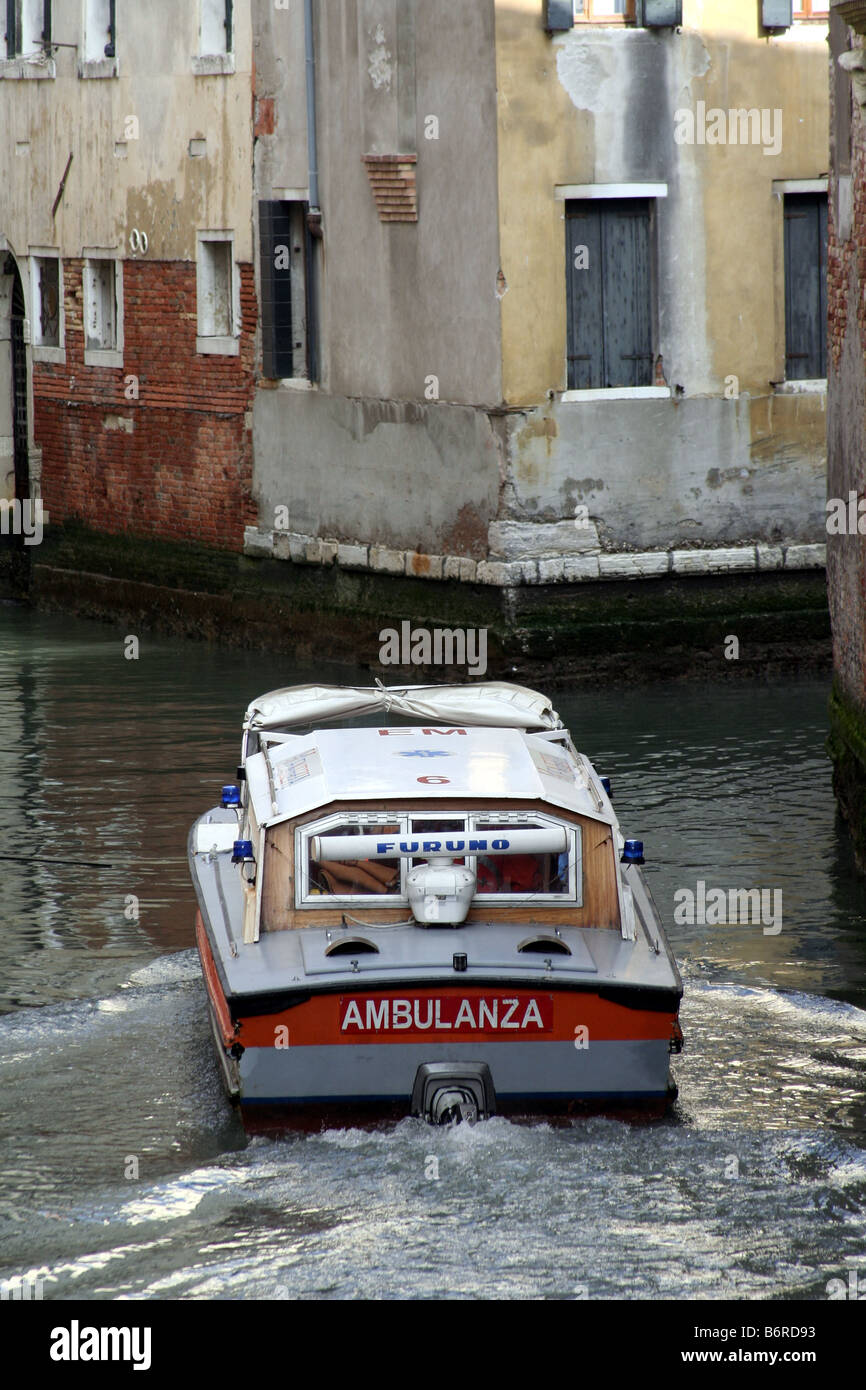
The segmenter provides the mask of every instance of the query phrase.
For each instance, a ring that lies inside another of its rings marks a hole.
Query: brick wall
[[[864,411],[866,407],[866,296],[866,127],[858,100],[852,101],[850,160],[853,212],[848,226],[839,226],[839,179],[847,176],[847,152],[837,147],[844,124],[837,120],[836,103],[838,92],[834,68],[837,55],[831,52],[831,114],[832,154],[829,194],[828,298],[828,497],[847,499],[853,490],[862,499],[866,494],[866,468],[864,464]],[[846,695],[866,706],[866,544],[861,534],[835,536],[828,535],[828,583],[834,642],[834,667]],[[863,42],[855,36],[855,47]]]
[[[830,30],[831,156],[829,188],[828,304],[828,498],[848,501],[852,492],[860,502],[866,495],[866,297],[866,126],[858,99],[851,101],[849,142],[847,112],[838,102],[850,100],[850,83],[841,79],[837,60],[849,47],[860,48],[864,39],[850,33],[838,14],[833,13]],[[835,682],[831,699],[828,747],[833,764],[833,783],[841,812],[849,824],[857,863],[866,873],[866,538],[858,532],[827,537],[828,596],[832,623]]]
[[[254,339],[257,314],[252,266],[241,266],[241,331],[239,356],[197,355],[196,265],[185,262],[124,261],[124,366],[118,369],[84,365],[82,261],[66,260],[64,266],[66,364],[33,363],[34,438],[43,451],[42,494],[53,523],[76,517],[97,529],[177,540],[193,540],[224,549],[242,550],[245,526],[255,522],[256,510],[252,503],[252,436],[244,417],[252,408]],[[125,378],[138,377],[138,400],[125,398]]]

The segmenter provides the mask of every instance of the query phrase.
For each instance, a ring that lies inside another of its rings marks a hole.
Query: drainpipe
[[[316,112],[316,82],[313,19],[313,0],[304,0],[306,79],[306,100],[308,159],[309,203],[306,224],[306,262],[307,266],[306,287],[308,373],[311,381],[319,381],[318,318],[319,307],[318,260],[315,251],[315,242],[323,239],[322,216],[319,200]]]
[[[306,92],[306,105],[308,148],[309,204],[309,221],[314,235],[321,236],[321,212],[319,201],[316,112],[316,84],[313,21],[313,0],[305,0],[304,8],[305,22]],[[313,230],[314,224],[317,230]]]

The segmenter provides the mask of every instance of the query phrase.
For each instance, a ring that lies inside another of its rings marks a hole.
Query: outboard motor
[[[423,1064],[418,1068],[412,1093],[411,1112],[413,1116],[422,1118],[433,1124],[442,1125],[464,1122],[472,1124],[479,1119],[485,1119],[496,1113],[496,1096],[489,1067],[486,1063],[464,1062],[437,1062]]]

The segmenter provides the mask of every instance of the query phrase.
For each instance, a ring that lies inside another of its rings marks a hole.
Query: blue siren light
[[[620,863],[627,863],[644,864],[644,845],[642,841],[634,839],[627,839],[625,841]]]
[[[233,846],[232,863],[238,863],[253,860],[253,845],[251,841],[247,840],[236,840]]]
[[[240,805],[240,790],[238,786],[234,784],[223,786],[221,796],[221,803],[224,808],[237,807]]]
[[[600,780],[603,787],[609,799],[612,800],[611,780],[607,777],[601,777]]]

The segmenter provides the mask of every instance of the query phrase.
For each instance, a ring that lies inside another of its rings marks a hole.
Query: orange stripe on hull
[[[287,1011],[243,1019],[236,1038],[246,1047],[346,1045],[384,1045],[399,1043],[473,1041],[579,1041],[582,1036],[590,1046],[592,1041],[669,1040],[677,1017],[676,1010],[662,1012],[629,1008],[589,992],[551,990],[550,985],[539,990],[482,987],[417,989],[382,992],[346,991],[319,995]],[[390,1013],[383,1028],[381,1007],[384,1000],[419,1002],[426,1022],[433,1001],[433,1025],[423,1028],[415,1027],[414,1007],[409,1026],[401,1026],[407,1015],[404,1007],[399,1011],[400,1027],[393,1026]],[[485,1022],[489,1020],[493,1000],[499,1001],[498,1019],[508,1018],[504,1027],[478,1027],[480,1001],[486,1001]],[[363,1027],[352,1021],[358,1014],[348,1012],[347,1003],[356,999]],[[436,1028],[435,1019],[451,1021],[451,1028]],[[547,1027],[548,1001],[552,1001],[552,1025]],[[457,1024],[463,1001],[468,1001],[461,1024]],[[367,1003],[372,1006],[371,1023],[368,1027]],[[530,1000],[541,1001],[537,1010],[530,1007]],[[435,1011],[436,1000],[443,1001],[440,1010]],[[543,1018],[543,1027],[536,1022],[537,1014]]]
[[[237,1040],[236,1029],[230,1015],[220,982],[200,911],[197,911],[195,927],[197,944],[207,989],[217,1020],[220,1033],[227,1048]]]

